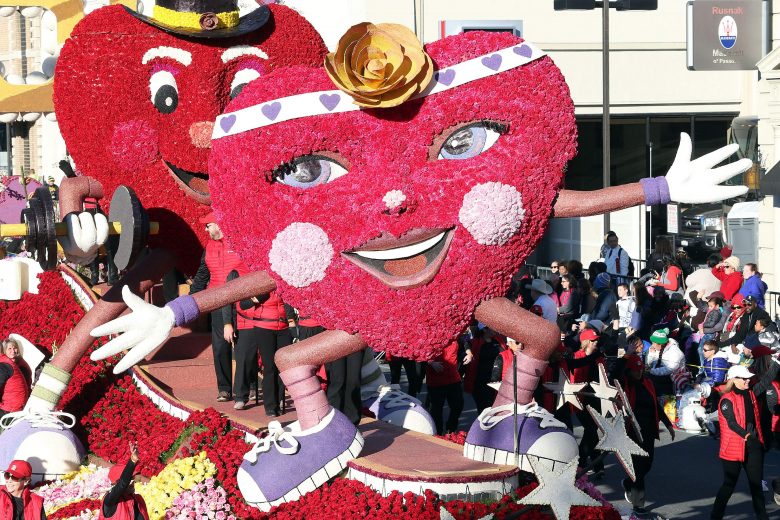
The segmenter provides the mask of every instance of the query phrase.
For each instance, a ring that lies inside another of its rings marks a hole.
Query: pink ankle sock
[[[548,362],[536,359],[527,355],[522,352],[516,352],[517,366],[517,402],[522,405],[527,404],[532,400],[534,391],[537,387],[540,378],[546,369]],[[512,373],[510,368],[503,379],[493,406],[499,406],[514,403],[514,393]]]
[[[313,365],[304,365],[285,370],[279,374],[294,402],[301,429],[308,429],[318,424],[330,411],[331,407],[316,375],[317,367]]]

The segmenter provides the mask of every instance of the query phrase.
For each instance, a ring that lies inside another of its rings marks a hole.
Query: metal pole
[[[515,457],[515,464],[519,467],[520,463],[519,456],[518,427],[518,418],[517,414],[518,410],[517,391],[517,362],[516,353],[513,353],[513,370],[512,368],[513,380],[514,408],[513,411],[513,450]]]
[[[609,0],[603,0],[602,5],[602,45],[603,73],[602,78],[603,98],[603,188],[609,187],[611,182],[610,153],[610,111],[609,107],[610,103],[609,94],[609,12],[610,4]],[[604,213],[604,233],[606,234],[610,229],[610,212]]]

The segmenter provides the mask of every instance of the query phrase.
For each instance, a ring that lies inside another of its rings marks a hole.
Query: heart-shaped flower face
[[[272,19],[259,30],[238,38],[194,40],[182,39],[142,22],[128,13],[124,7],[116,5],[94,11],[78,24],[63,48],[57,66],[54,87],[54,99],[60,130],[79,170],[101,182],[109,199],[118,184],[133,187],[153,220],[160,222],[161,235],[150,238],[152,245],[163,245],[176,251],[180,267],[192,275],[200,259],[201,243],[207,238],[197,219],[209,211],[210,200],[207,170],[213,120],[246,84],[279,65],[302,64],[312,66],[321,64],[327,52],[321,38],[306,20],[291,9],[276,5],[270,6]]]
[[[318,99],[328,113],[283,121],[288,96],[334,89],[323,69],[282,68],[251,85],[228,108],[229,112],[252,106],[261,107],[263,117],[281,122],[214,140],[209,172],[214,208],[229,242],[252,270],[266,270],[277,279],[282,299],[320,320],[324,327],[360,333],[370,346],[398,355],[424,360],[436,355],[467,326],[479,301],[505,294],[512,274],[536,246],[545,231],[566,163],[574,154],[576,137],[573,105],[562,75],[548,57],[391,108],[336,113],[339,100],[324,92]],[[498,71],[496,50],[515,47],[517,55],[526,52],[519,39],[507,34],[469,33],[432,43],[427,49],[438,69],[485,55],[488,59],[482,66]]]

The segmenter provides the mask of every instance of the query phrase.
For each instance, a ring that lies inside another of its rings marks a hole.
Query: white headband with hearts
[[[350,102],[349,95],[342,91],[334,90],[312,92],[285,97],[255,105],[219,116],[215,122],[212,139],[216,139],[294,119],[319,115],[359,110],[363,108]],[[521,66],[547,55],[544,51],[527,42],[519,44],[480,56],[436,71],[432,81],[424,91],[411,98],[416,99],[441,92]]]

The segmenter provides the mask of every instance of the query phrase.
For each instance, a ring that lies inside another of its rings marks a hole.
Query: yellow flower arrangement
[[[336,51],[327,55],[325,61],[325,68],[328,75],[338,88],[350,95],[358,106],[378,108],[397,106],[424,89],[431,81],[433,74],[433,63],[414,33],[402,25],[361,23],[350,28],[340,40]]]
[[[216,467],[207,457],[205,452],[201,452],[195,456],[178,459],[167,466],[157,475],[151,478],[147,484],[140,484],[136,486],[136,492],[142,496],[146,502],[150,520],[160,520],[165,517],[165,513],[172,505],[175,499],[184,491],[192,490],[195,486],[216,474]]]

